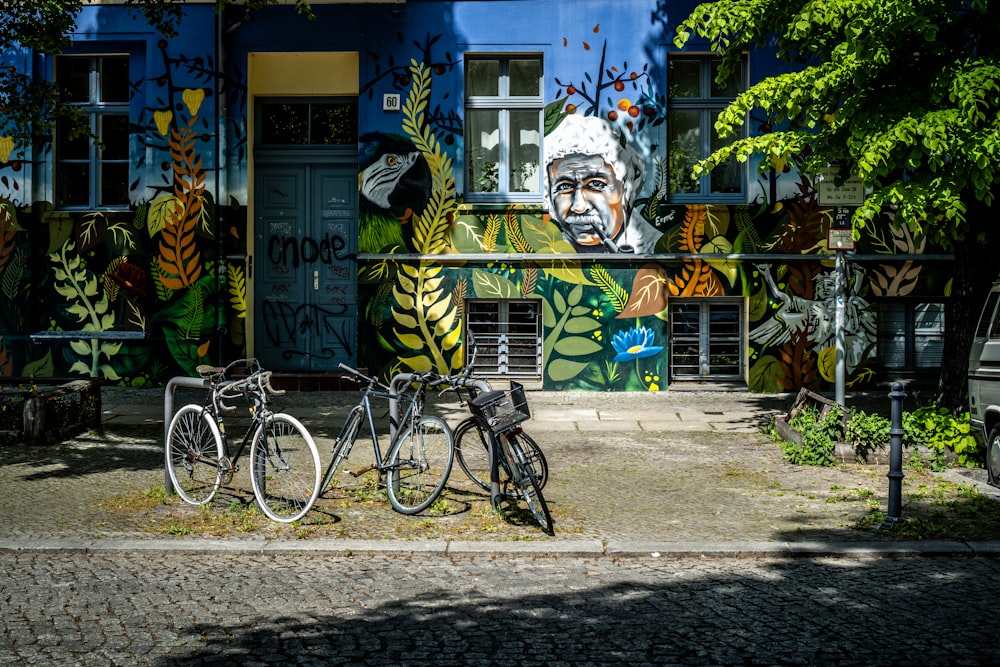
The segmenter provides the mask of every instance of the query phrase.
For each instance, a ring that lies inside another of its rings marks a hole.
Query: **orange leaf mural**
[[[162,230],[159,251],[158,263],[161,270],[160,280],[167,289],[177,290],[190,285],[198,280],[202,270],[200,253],[195,242],[195,231],[202,212],[205,177],[201,159],[196,153],[194,147],[195,134],[191,128],[187,127],[180,130],[171,129],[170,151],[173,163],[174,179],[174,193],[179,205],[170,209],[167,225]]]
[[[671,296],[682,297],[724,295],[724,290],[711,266],[703,260],[695,258],[684,261],[680,270],[666,286]],[[693,253],[699,253],[704,242],[706,224],[708,220],[708,207],[704,205],[692,205],[686,208],[685,217],[679,231],[679,246],[682,251]]]
[[[780,372],[778,379],[784,389],[791,390],[802,388],[817,389],[820,380],[817,363],[817,358],[812,349],[813,345],[808,338],[808,326],[804,331],[792,333],[791,341],[781,346],[778,350]]]
[[[653,315],[664,310],[667,305],[667,293],[666,286],[669,280],[663,268],[658,264],[647,264],[639,269],[634,279],[628,302],[623,310],[616,318],[632,318]]]

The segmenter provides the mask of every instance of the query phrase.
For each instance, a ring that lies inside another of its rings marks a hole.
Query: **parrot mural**
[[[359,251],[364,252],[413,252],[411,218],[424,212],[429,200],[432,185],[430,169],[426,159],[410,140],[402,136],[375,132],[360,136],[359,175],[360,204],[359,209]]]

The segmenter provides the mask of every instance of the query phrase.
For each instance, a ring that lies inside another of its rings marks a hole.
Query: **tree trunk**
[[[996,242],[1000,241],[1000,236],[992,230],[995,226],[990,217],[992,210],[978,201],[968,206],[967,215],[970,230],[966,234],[966,238],[954,242],[954,262],[951,268],[952,290],[945,308],[945,332],[940,374],[937,388],[936,405],[963,412],[968,409],[967,394],[968,357],[983,304],[994,280],[998,279],[998,268],[995,260],[997,253]]]

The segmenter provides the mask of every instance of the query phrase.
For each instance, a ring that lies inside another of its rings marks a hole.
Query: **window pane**
[[[472,110],[467,113],[466,123],[467,127],[467,161],[470,173],[469,189],[473,192],[499,192],[499,112],[490,110]]]
[[[692,59],[678,58],[670,58],[668,62],[668,96],[673,97],[701,97],[700,74],[700,61]]]
[[[680,304],[674,304],[671,309],[671,331],[673,336],[688,335],[698,335],[700,330],[700,308],[699,304],[684,303]]]
[[[57,172],[57,206],[63,207],[89,206],[89,199],[90,168],[89,163],[60,163]]]
[[[323,145],[333,145],[356,144],[358,139],[358,125],[356,104],[348,103],[337,103],[333,104],[311,104],[311,143]]]
[[[984,337],[989,334],[992,339],[1000,335],[1000,317],[995,324],[993,318],[997,304],[1000,299],[1000,292],[991,291],[988,297],[975,333],[975,337]],[[991,332],[991,323],[993,323],[993,328]]]
[[[928,303],[914,305],[914,336],[915,360],[917,368],[933,368],[940,365],[943,351],[945,318],[944,313],[944,304],[938,303]]]
[[[467,62],[467,81],[466,88],[468,96],[499,96],[500,60],[473,59]]]
[[[738,193],[741,189],[740,166],[735,157],[730,157],[727,161],[713,169],[711,173],[711,193]],[[714,128],[720,112],[712,112],[710,117],[711,131],[711,148],[713,152],[731,143],[731,136],[724,139],[720,138]]]
[[[539,153],[540,149],[539,112],[535,111],[518,111],[510,113],[510,125],[511,129],[510,152],[511,171],[509,189],[515,192],[540,192]]]
[[[710,351],[709,355],[710,373],[714,375],[737,375],[740,371],[740,342],[736,342],[720,343],[713,340],[710,344]]]
[[[740,322],[739,313],[736,306],[722,306],[718,305],[710,308],[709,329],[709,333],[711,337],[739,336]]]
[[[711,79],[710,88],[712,97],[735,97],[742,90],[743,72],[743,68],[742,63],[738,64],[735,71],[729,76],[724,84],[720,86],[716,80],[722,60],[714,60],[711,65]]]
[[[63,101],[70,103],[87,103],[90,99],[90,78],[91,58],[65,56],[56,58],[56,75],[57,83],[68,92]]]
[[[509,66],[510,96],[541,96],[540,85],[541,78],[540,63],[539,59],[526,59],[522,60],[511,60]]]
[[[99,206],[120,206],[129,204],[128,191],[128,163],[101,163]]]
[[[70,133],[66,122],[60,120],[57,125],[56,136],[56,158],[59,160],[89,160],[89,155],[90,139],[86,135],[73,138],[69,138]]]
[[[906,314],[904,305],[899,303],[884,303],[879,305],[878,336],[878,358],[881,365],[888,369],[901,369],[906,367]]]
[[[129,150],[128,117],[124,115],[100,115],[99,120],[99,135],[103,148],[101,155],[102,159],[113,160],[129,160]]]
[[[676,193],[697,193],[700,188],[699,183],[690,178],[692,167],[701,157],[700,111],[671,111],[668,115],[668,138],[670,191]]]
[[[261,142],[265,144],[304,145],[309,144],[309,111],[308,104],[271,103],[262,105]]]
[[[100,59],[101,83],[101,92],[100,101],[105,103],[118,102],[127,102],[129,98],[129,72],[127,55],[117,57],[105,57]]]

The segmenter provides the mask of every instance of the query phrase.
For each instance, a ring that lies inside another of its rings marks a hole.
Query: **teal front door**
[[[259,164],[255,178],[254,327],[254,353],[265,369],[290,372],[319,372],[335,370],[340,362],[356,363],[357,333],[357,168],[355,163],[322,163],[300,164],[282,162]]]

